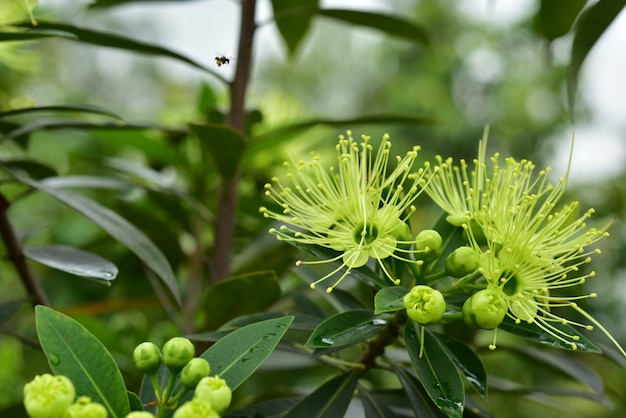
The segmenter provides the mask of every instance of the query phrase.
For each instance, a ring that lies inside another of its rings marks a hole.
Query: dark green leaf
[[[283,418],[300,418],[304,417],[311,418],[330,418],[343,417],[351,401],[358,379],[358,370],[353,370],[332,379],[326,382],[305,398],[289,411]]]
[[[37,179],[41,179],[56,176],[57,174],[56,170],[38,161],[27,159],[16,158],[14,159],[0,160],[0,166],[15,172],[22,172],[26,173],[31,177]]]
[[[118,271],[117,267],[109,261],[97,255],[72,247],[61,245],[46,245],[48,246],[30,247],[24,247],[23,252],[26,257],[32,260],[52,268],[66,272],[71,274],[96,280],[98,282],[107,286],[111,285],[111,281],[117,277]]]
[[[275,399],[251,405],[247,407],[235,410],[225,412],[222,418],[268,418],[272,417],[276,418],[281,417],[288,410],[292,408],[295,404],[301,400],[301,398],[289,397],[291,398],[285,398]]]
[[[54,374],[66,376],[72,381],[79,396],[88,396],[95,402],[103,404],[108,411],[109,417],[116,418],[124,418],[130,411],[129,400],[122,375],[112,356],[100,342],[80,324],[74,320],[49,308],[40,305],[35,307],[37,333],[42,347],[48,359],[50,367]]]
[[[260,312],[253,314],[240,316],[222,325],[219,329],[219,331],[235,329],[264,320],[287,316],[288,315],[296,317],[290,327],[293,330],[299,330],[312,331],[321,321],[321,318],[300,313],[294,314],[283,312]]]
[[[423,355],[419,358],[420,348],[422,343],[419,336],[421,328],[416,322],[409,321],[405,328],[405,340],[408,352],[419,379],[427,393],[440,410],[451,418],[461,418],[463,414],[465,396],[463,384],[454,363],[445,350],[431,333],[425,329],[423,345]]]
[[[225,125],[190,125],[191,131],[197,135],[205,148],[212,157],[221,174],[224,178],[229,179],[235,175],[245,148],[245,139],[235,130]]]
[[[22,300],[12,300],[10,301],[3,301],[0,305],[0,325],[4,325],[8,321],[10,320],[17,311],[20,306],[24,301]]]
[[[40,31],[35,32],[29,31],[22,31],[18,32],[14,31],[0,31],[0,42],[5,41],[28,41],[39,40],[44,38],[55,37],[61,37],[70,39],[74,39],[78,38],[75,35],[57,31],[45,31]]]
[[[371,392],[360,386],[358,390],[359,395],[362,402],[365,413],[365,418],[396,418],[397,416],[384,402],[376,398]]]
[[[408,397],[416,417],[425,418],[445,418],[446,416],[432,401],[415,375],[410,371],[401,366],[391,363],[394,371],[398,377],[402,386]]]
[[[288,49],[289,55],[293,55],[309,28],[314,14],[310,12],[317,9],[319,0],[301,0],[297,2],[289,0],[271,0],[276,24],[282,38],[285,42]]]
[[[356,25],[379,30],[389,35],[401,38],[409,41],[416,42],[428,45],[430,42],[427,30],[423,27],[401,17],[389,14],[343,9],[320,9],[316,12],[323,16],[339,20]]]
[[[129,391],[127,391],[129,402],[130,410],[133,411],[143,411],[143,405],[141,400],[138,395],[133,392]]]
[[[125,245],[147,265],[166,285],[178,303],[180,303],[180,296],[177,281],[169,263],[161,252],[144,234],[119,215],[88,198],[65,190],[52,188],[41,183],[26,179],[19,179],[24,183],[49,195],[74,209],[102,228],[113,237]]]
[[[81,113],[101,115],[121,120],[124,118],[104,108],[92,105],[84,104],[80,104],[78,105],[57,105],[45,106],[31,107],[16,109],[0,112],[0,118],[9,117],[19,115],[38,115],[41,113],[53,112],[74,113]]]
[[[108,177],[90,176],[64,176],[60,177],[50,177],[41,181],[42,184],[48,187],[57,188],[85,188],[108,189],[128,189],[134,187],[133,184],[123,180]]]
[[[479,394],[485,398],[487,397],[487,374],[483,363],[473,350],[462,342],[442,333],[432,333],[439,342],[447,351],[457,368],[466,378]]]
[[[529,324],[523,320],[520,324],[516,324],[512,319],[505,317],[505,319],[498,327],[498,328],[535,342],[570,351],[573,351],[570,343],[562,341],[544,331],[534,324]],[[578,341],[571,341],[577,346],[576,351],[581,352],[586,352],[601,353],[601,350],[589,339],[575,328],[569,325],[565,325],[555,322],[551,322],[551,326],[560,330],[562,335],[571,335],[580,337]]]
[[[306,347],[319,348],[332,348],[345,346],[357,343],[371,337],[381,331],[381,329],[387,325],[387,321],[381,318],[377,318],[372,311],[363,309],[361,310],[355,310],[339,313],[323,321],[314,331],[306,343]]]
[[[626,4],[626,0],[600,0],[581,14],[576,28],[571,51],[571,55],[567,85],[569,106],[571,114],[573,115],[575,97],[577,88],[578,78],[579,72],[582,65],[589,52],[598,40],[620,13]]]
[[[207,322],[206,327],[210,329],[216,329],[227,321],[239,316],[263,311],[280,299],[281,290],[274,272],[256,272],[224,280],[211,287],[203,299],[202,306],[206,307]]]
[[[408,292],[404,287],[396,286],[392,286],[383,288],[377,292],[374,298],[375,312],[377,314],[385,312],[391,312],[405,309],[403,299]]]
[[[586,4],[587,0],[541,0],[539,10],[537,15],[538,21],[538,28],[540,32],[549,42],[567,34],[570,30],[579,13]]]
[[[285,316],[248,325],[229,334],[218,341],[200,356],[208,361],[211,366],[211,372],[224,379],[233,391],[251,375],[265,360],[275,348],[293,321],[294,316]]]
[[[196,68],[206,72],[225,82],[223,77],[213,70],[191,59],[163,47],[135,40],[115,34],[82,28],[67,24],[38,20],[37,26],[33,26],[31,22],[27,22],[21,23],[17,26],[28,28],[34,33],[39,32],[59,31],[76,36],[76,41],[89,44],[121,49],[153,56],[161,56],[170,58],[190,65]]]

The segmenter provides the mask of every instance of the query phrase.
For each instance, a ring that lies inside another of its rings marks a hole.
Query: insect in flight
[[[223,65],[230,64],[232,58],[230,58],[223,56],[216,56],[215,59],[216,64],[219,68],[220,67]]]

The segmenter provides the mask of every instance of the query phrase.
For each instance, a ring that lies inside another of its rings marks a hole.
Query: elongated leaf
[[[32,107],[14,109],[2,112],[0,112],[0,118],[10,117],[20,115],[39,115],[40,113],[59,112],[81,113],[101,115],[121,120],[124,118],[108,110],[98,106],[83,104],[78,104],[76,105],[56,105]]]
[[[42,347],[48,359],[50,367],[55,374],[67,376],[73,383],[79,396],[89,396],[93,401],[103,404],[108,411],[109,417],[116,418],[124,418],[130,411],[129,400],[122,375],[113,358],[103,345],[79,323],[64,315],[49,308],[40,305],[35,307],[37,333]]]
[[[0,31],[0,42],[5,41],[13,42],[14,41],[30,41],[39,40],[45,38],[55,37],[59,37],[71,39],[76,39],[77,37],[71,34],[55,31],[39,31],[35,32],[27,31],[22,31],[18,32],[14,31]]]
[[[24,183],[51,196],[82,214],[130,249],[140,259],[164,282],[178,303],[180,303],[180,296],[177,282],[169,263],[161,252],[144,234],[123,218],[109,209],[84,196],[60,189],[49,187],[42,183],[26,179],[19,179]]]
[[[589,52],[598,40],[620,13],[626,4],[626,0],[600,0],[585,11],[579,19],[576,29],[572,46],[568,78],[567,83],[568,98],[570,113],[573,114],[575,98],[577,87],[580,69]]]
[[[364,309],[343,312],[333,316],[322,322],[314,331],[308,340],[305,345],[312,348],[332,348],[345,346],[357,343],[371,337],[381,331],[381,329],[387,325],[387,321],[381,318],[377,318],[372,311]]]
[[[316,9],[320,0],[300,0],[296,2],[289,0],[271,0],[276,24],[280,34],[287,46],[289,54],[293,55],[309,29],[311,21],[314,15],[311,11]]]
[[[216,329],[227,321],[239,316],[263,311],[280,299],[281,293],[278,281],[274,272],[256,272],[221,281],[209,289],[206,295],[203,299],[202,306],[206,307],[207,322],[206,327],[210,329]]]
[[[245,139],[235,130],[225,125],[190,125],[191,131],[200,138],[204,147],[212,157],[222,176],[227,179],[232,178],[235,174],[245,148]]]
[[[48,187],[57,188],[85,188],[108,189],[125,189],[134,188],[133,184],[126,181],[109,177],[89,176],[82,176],[78,175],[76,176],[48,177],[40,182]]]
[[[11,171],[28,173],[31,178],[40,179],[56,176],[57,174],[56,170],[41,162],[35,160],[18,158],[4,160],[0,159],[0,166]]]
[[[419,336],[420,326],[410,320],[405,327],[405,340],[408,352],[418,377],[424,388],[432,400],[438,407],[443,412],[450,418],[461,418],[463,414],[465,395],[462,381],[453,361],[436,339],[429,331],[425,330],[424,335],[424,345],[423,356],[419,358],[420,348],[422,343]]]
[[[364,388],[365,387],[360,386],[358,390],[359,396],[363,404],[364,409],[366,418],[397,418],[397,415],[383,402],[375,397],[371,392]]]
[[[329,418],[344,417],[353,395],[354,390],[358,381],[358,370],[353,370],[332,379],[326,382],[305,398],[289,411],[283,418],[299,418],[303,417],[312,418]]]
[[[264,320],[287,316],[294,316],[295,318],[290,327],[293,330],[299,330],[312,331],[322,321],[319,317],[300,313],[294,314],[286,312],[261,312],[253,314],[240,316],[222,325],[218,331],[231,330],[235,329]]]
[[[293,397],[285,398],[275,399],[251,405],[247,407],[225,412],[222,418],[243,418],[280,417],[301,400],[301,398]]]
[[[174,3],[180,3],[186,1],[198,1],[196,0],[95,0],[89,4],[88,9],[106,8],[116,6],[121,6],[129,4],[138,3],[167,3],[165,2]]]
[[[232,332],[218,341],[200,356],[210,363],[212,372],[224,379],[233,391],[250,376],[265,360],[275,348],[293,321],[294,316],[286,316],[251,324]]]
[[[25,22],[15,26],[28,28],[33,32],[46,31],[59,31],[76,36],[76,41],[89,44],[115,48],[153,56],[161,56],[170,58],[185,63],[210,74],[222,81],[226,81],[223,77],[213,70],[191,59],[180,54],[160,46],[139,41],[126,37],[115,34],[83,28],[63,23],[38,20],[37,26],[33,26],[30,22]]]
[[[439,333],[432,333],[435,337],[447,351],[457,368],[466,378],[479,394],[485,398],[487,397],[487,375],[486,370],[481,360],[472,349],[460,341],[453,338],[445,334]]]
[[[398,377],[402,386],[408,397],[416,417],[425,418],[445,418],[446,416],[434,403],[417,378],[412,372],[399,365],[392,363],[392,366],[394,371]]]
[[[551,41],[567,34],[572,27],[575,20],[580,12],[587,2],[587,0],[541,0],[539,10],[537,16],[538,22],[538,28],[543,36],[549,41]]]
[[[26,257],[32,260],[52,268],[66,272],[75,275],[93,279],[107,286],[111,286],[110,282],[116,278],[118,273],[117,267],[109,261],[97,255],[72,247],[61,245],[47,245],[49,246],[29,247],[24,247],[23,252]]]
[[[515,324],[515,322],[506,316],[505,319],[498,327],[498,328],[538,343],[547,345],[564,350],[573,351],[569,342],[567,343],[558,339],[554,336],[547,333],[534,324],[529,324],[523,321],[519,324]],[[572,341],[576,346],[576,352],[586,352],[601,353],[601,350],[589,339],[575,328],[569,325],[564,325],[553,321],[551,325],[561,331],[561,335],[569,335],[578,336],[578,341]]]
[[[399,286],[390,286],[382,289],[377,292],[374,298],[375,312],[377,314],[385,312],[391,312],[405,309],[403,301],[404,296],[408,293],[407,289]]]
[[[427,30],[423,27],[418,25],[399,16],[395,16],[390,14],[342,9],[320,9],[316,12],[320,15],[356,25],[379,30],[389,35],[401,38],[409,41],[416,42],[428,45],[430,42]]]

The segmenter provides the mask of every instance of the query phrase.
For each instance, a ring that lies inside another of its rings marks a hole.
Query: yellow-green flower
[[[413,260],[410,255],[417,250],[411,249],[412,238],[408,233],[407,219],[416,208],[411,203],[421,191],[420,183],[424,174],[424,170],[413,171],[412,167],[420,147],[415,147],[403,157],[397,156],[395,169],[388,169],[391,143],[387,134],[376,151],[371,144],[371,137],[363,136],[359,144],[348,131],[347,137],[341,136],[336,147],[337,157],[337,166],[326,169],[318,155],[313,154],[310,162],[284,163],[288,171],[286,183],[274,177],[272,183],[265,186],[265,194],[283,209],[279,213],[263,207],[259,210],[267,217],[278,221],[283,225],[270,230],[278,239],[324,247],[340,252],[338,256],[331,259],[308,263],[324,263],[341,260],[341,266],[311,285],[311,287],[344,270],[335,284],[327,288],[328,293],[345,278],[352,269],[365,265],[371,258],[376,259],[388,278],[397,284],[398,280],[391,277],[381,260],[392,257],[419,264],[423,262]],[[298,260],[297,265],[306,263]]]

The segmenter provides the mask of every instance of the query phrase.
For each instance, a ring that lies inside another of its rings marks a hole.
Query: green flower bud
[[[193,400],[186,402],[175,411],[173,418],[220,418],[219,414],[213,409],[210,403],[199,399],[193,399]]]
[[[125,418],[155,418],[154,414],[150,412],[146,411],[134,411],[127,414]]]
[[[199,399],[210,403],[215,411],[216,411],[220,414],[227,410],[230,404],[232,397],[232,392],[224,379],[216,376],[210,376],[202,379],[197,385],[195,390],[194,399]]]
[[[421,324],[425,324],[437,322],[441,319],[446,309],[446,304],[442,293],[437,290],[425,285],[417,285],[410,290],[403,298],[404,306],[410,319]]]
[[[76,402],[68,407],[63,414],[63,418],[107,418],[108,414],[107,410],[103,405],[98,403],[92,402],[90,398],[85,396],[80,396]]]
[[[54,376],[50,374],[37,375],[31,382],[25,385],[23,390],[24,398],[24,406],[28,414],[32,418],[61,418],[66,409],[74,402],[76,395],[75,389],[71,381],[66,376]]]
[[[151,342],[143,342],[136,347],[133,352],[133,360],[138,370],[147,374],[156,373],[161,364],[162,359],[161,352],[155,344]]]
[[[195,355],[195,348],[191,342],[191,341],[183,337],[174,337],[165,343],[163,347],[163,361],[170,371],[176,373],[180,371]]]
[[[479,256],[475,250],[466,246],[461,246],[455,250],[446,258],[445,267],[446,273],[451,276],[457,278],[463,277],[475,271],[479,265]]]
[[[477,327],[485,329],[492,329],[497,327],[503,320],[507,310],[507,307],[504,299],[498,291],[491,289],[485,289],[476,293],[466,300],[462,310],[465,323],[469,326]]]
[[[210,367],[209,362],[202,358],[193,358],[184,367],[181,374],[181,381],[184,387],[191,389],[195,388],[199,381],[210,374]]]
[[[423,230],[416,236],[414,248],[417,251],[415,255],[425,261],[431,261],[437,258],[442,253],[442,237],[436,230]]]

